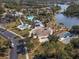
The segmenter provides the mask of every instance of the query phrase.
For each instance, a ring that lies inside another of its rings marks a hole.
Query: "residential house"
[[[39,20],[34,20],[35,27],[44,27],[43,23]]]
[[[59,41],[63,42],[64,44],[68,44],[72,38],[73,37],[71,33],[69,32],[63,32],[59,34],[58,33],[59,39]]]
[[[33,34],[33,38],[38,38],[40,40],[38,41],[42,43],[50,40],[47,38],[50,37],[48,36],[53,34],[53,30],[51,28],[41,27],[36,27],[29,32],[29,36],[30,38]]]

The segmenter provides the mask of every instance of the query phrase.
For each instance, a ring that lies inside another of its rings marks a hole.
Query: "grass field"
[[[5,25],[6,28],[22,36],[25,37],[29,34],[29,29],[22,30],[22,31],[16,27],[20,24],[18,20],[16,22],[12,22]]]

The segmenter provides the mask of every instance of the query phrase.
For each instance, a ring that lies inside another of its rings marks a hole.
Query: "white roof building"
[[[19,28],[17,29],[24,30],[31,27],[31,25],[26,24],[22,24],[16,27]]]
[[[42,43],[43,42],[49,41],[48,37],[50,37],[48,36],[53,34],[53,30],[50,28],[40,27],[38,27],[34,28],[34,29],[30,31],[29,36],[30,37],[31,37],[32,33],[34,38],[38,38],[40,40],[38,41]]]
[[[44,27],[44,26],[41,21],[37,20],[34,20],[35,26],[36,27]]]
[[[60,41],[65,44],[68,44],[72,38],[72,34],[68,32],[62,32],[64,33],[61,33],[57,36],[59,36],[59,41]]]
[[[18,29],[23,30],[24,30],[31,27],[32,26],[24,23],[23,23],[21,19],[19,20],[21,24],[17,26]]]

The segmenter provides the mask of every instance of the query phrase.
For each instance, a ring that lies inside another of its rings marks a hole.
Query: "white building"
[[[28,27],[28,29],[32,26],[24,23],[23,23],[21,19],[19,20],[21,24],[17,26],[18,29],[23,30],[27,29]]]
[[[44,26],[41,21],[37,20],[34,21],[35,27],[44,27]]]
[[[50,28],[40,27],[36,27],[30,31],[29,36],[30,38],[32,35],[32,33],[34,38],[38,38],[40,40],[38,41],[42,43],[43,42],[49,41],[48,37],[50,37],[48,36],[53,34],[53,30]]]
[[[62,33],[61,33],[57,36],[59,36],[59,41],[60,41],[65,44],[68,44],[72,38],[72,34],[69,32],[64,32]]]

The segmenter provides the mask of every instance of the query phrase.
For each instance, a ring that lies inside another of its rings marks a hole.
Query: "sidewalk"
[[[8,29],[6,30],[13,34],[20,37],[21,39],[25,39],[26,38],[22,36]]]

